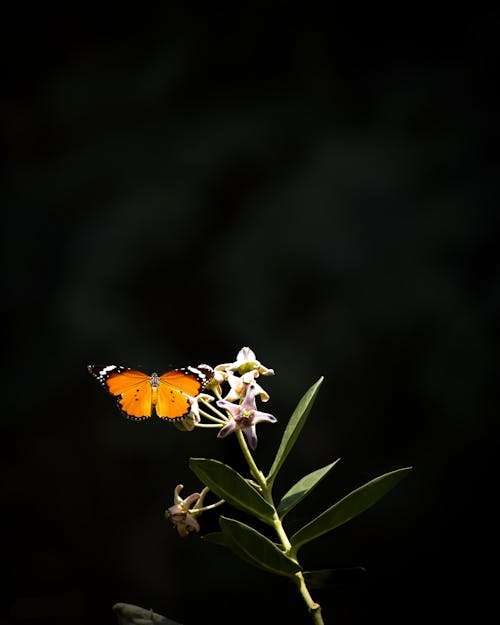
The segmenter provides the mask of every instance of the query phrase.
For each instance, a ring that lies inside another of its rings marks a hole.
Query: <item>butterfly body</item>
[[[89,365],[88,369],[91,374],[105,389],[108,393],[117,398],[118,407],[127,418],[140,421],[150,418],[155,412],[160,419],[171,420],[180,420],[190,412],[192,399],[200,393],[213,374],[212,369],[206,365],[201,365],[197,368],[193,367],[187,367],[168,371],[160,375],[153,373],[149,375],[137,370],[118,365]]]

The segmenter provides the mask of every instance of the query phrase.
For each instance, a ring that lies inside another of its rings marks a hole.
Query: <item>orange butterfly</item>
[[[198,395],[213,376],[213,370],[207,365],[201,365],[197,368],[189,366],[184,368],[175,369],[159,375],[155,373],[148,375],[140,371],[117,365],[88,365],[88,370],[111,395],[118,397],[118,407],[127,418],[140,421],[150,418],[153,414],[153,406],[158,418],[169,420],[180,420],[190,412],[191,406],[190,399]]]

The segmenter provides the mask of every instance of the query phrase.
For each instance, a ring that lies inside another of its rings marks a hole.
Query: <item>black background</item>
[[[291,530],[357,486],[379,474],[411,464],[414,472],[371,510],[302,551],[308,568],[366,566],[365,582],[312,594],[323,605],[325,624],[404,623],[482,621],[491,591],[489,565],[494,559],[488,533],[495,490],[487,481],[493,467],[497,328],[499,302],[497,182],[497,11],[412,7],[388,11],[358,6],[347,10],[319,4],[300,8],[278,1],[262,6],[145,9],[108,15],[43,8],[12,11],[6,19],[2,119],[6,158],[3,210],[5,369],[3,374],[5,595],[0,620],[10,625],[115,623],[111,605],[120,600],[151,608],[181,622],[309,622],[292,585],[254,570],[219,548],[192,537],[182,541],[162,517],[178,482],[190,492],[200,487],[186,465],[190,456],[218,458],[243,470],[235,439],[217,440],[213,431],[181,432],[157,420],[139,424],[125,421],[85,370],[89,362],[117,363],[152,371],[190,364],[230,362],[245,344],[277,375],[262,380],[272,399],[264,408],[278,417],[277,425],[260,425],[256,459],[265,471],[270,464],[289,415],[305,390],[323,374],[326,378],[310,419],[276,486],[281,494],[302,475],[341,457],[342,461],[309,502],[289,516]],[[202,517],[203,531],[216,529],[214,517]]]

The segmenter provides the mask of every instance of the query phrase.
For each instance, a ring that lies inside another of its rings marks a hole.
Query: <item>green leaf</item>
[[[412,467],[406,467],[391,472],[378,477],[363,485],[347,495],[298,531],[290,538],[295,554],[302,545],[330,531],[352,519],[373,505],[382,497],[399,483],[410,471]]]
[[[267,479],[270,486],[272,485],[277,474],[297,439],[305,423],[318,391],[323,380],[322,376],[314,385],[310,387],[299,402],[290,419],[285,430],[277,453],[268,475]]]
[[[304,571],[303,574],[308,588],[330,588],[342,585],[357,583],[361,581],[367,569],[358,566],[358,567],[335,569],[326,569],[311,571]]]
[[[222,516],[219,519],[220,526],[225,537],[236,544],[238,550],[244,554],[244,559],[256,566],[264,569],[271,573],[288,577],[293,577],[296,572],[300,570],[300,565],[295,561],[286,556],[273,542],[253,528],[239,521]]]
[[[256,489],[251,486],[239,473],[229,466],[216,460],[199,458],[190,458],[190,468],[204,484],[218,496],[235,507],[251,514],[271,525],[274,513],[273,508]]]
[[[202,538],[207,541],[230,549],[234,554],[247,563],[263,570],[267,571],[268,570],[252,559],[248,557],[231,536],[222,532],[213,532],[205,535]]]
[[[321,482],[340,459],[340,458],[332,463],[307,475],[299,480],[295,485],[290,488],[281,500],[277,509],[281,519]]]

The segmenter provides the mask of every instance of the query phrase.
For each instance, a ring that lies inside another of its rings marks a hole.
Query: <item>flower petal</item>
[[[230,389],[224,399],[230,402],[234,402],[238,401],[245,395],[246,387],[243,378],[235,375],[231,373],[227,373],[227,381],[230,385]]]
[[[197,520],[191,515],[186,515],[184,519],[178,522],[174,522],[178,532],[181,537],[185,537],[189,535],[189,533],[193,532],[199,532],[200,526]]]
[[[254,452],[256,448],[258,440],[257,437],[255,425],[251,425],[243,429],[243,432],[247,440],[249,446]]]
[[[241,411],[241,406],[225,400],[219,400],[216,402],[218,406],[230,412],[233,417],[238,415]]]
[[[188,531],[192,531],[199,532],[200,530],[200,526],[198,522],[194,516],[188,514],[185,521],[185,525],[190,528]]]
[[[233,363],[226,363],[215,366],[215,372],[219,371],[226,372],[236,372],[243,374],[254,370],[256,377],[260,374],[265,375],[274,375],[274,370],[267,368],[258,361],[253,350],[248,347],[242,347],[238,353],[236,359]]]
[[[183,502],[183,507],[186,512],[190,509],[193,504],[197,502],[200,497],[200,493],[196,492],[188,496]]]
[[[184,517],[185,513],[180,505],[174,504],[176,505],[170,506],[166,512],[166,514],[167,518],[171,520],[174,524],[175,523],[180,519]]]
[[[247,347],[242,347],[238,353],[237,356],[236,361],[242,363],[251,362],[256,360],[256,357],[254,352],[251,348]]]
[[[182,419],[178,421],[174,421],[174,425],[178,430],[185,431],[191,431],[195,428],[196,424],[200,422],[201,418],[199,413],[199,409],[198,398],[190,398],[191,409],[189,413]]]
[[[245,374],[241,377],[246,383],[250,384],[254,384],[255,388],[255,396],[261,397],[259,398],[264,402],[268,401],[270,397],[268,393],[255,381],[254,376],[255,372],[251,372],[253,378],[250,378],[249,374]],[[246,382],[245,377],[246,379],[248,375],[248,382]]]
[[[256,424],[262,422],[276,423],[278,419],[271,414],[258,411],[254,411],[253,423]]]
[[[256,393],[256,385],[257,384],[253,383],[248,386],[245,397],[241,404],[241,411],[250,411],[252,412],[257,410],[255,399]]]
[[[174,503],[179,506],[183,504],[183,500],[180,496],[180,493],[183,488],[183,484],[179,484],[175,487],[174,492]]]
[[[217,437],[220,438],[224,438],[233,432],[237,429],[239,429],[237,423],[234,419],[231,419],[228,423],[219,430]]]

